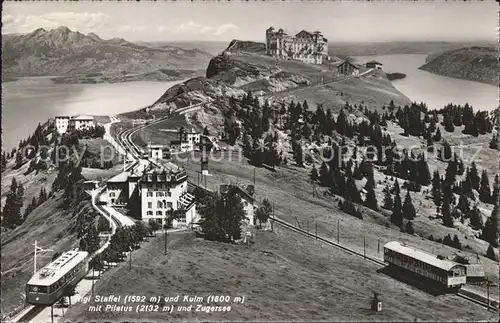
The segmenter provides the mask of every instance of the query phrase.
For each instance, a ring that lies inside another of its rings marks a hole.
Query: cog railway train
[[[76,285],[86,274],[88,269],[89,252],[74,250],[64,253],[59,257],[35,273],[35,275],[26,283],[26,299],[29,304],[36,305],[52,305],[63,296],[65,288],[70,288]]]
[[[390,268],[395,269],[399,272],[409,272],[416,276],[421,280],[426,281],[439,288],[450,291],[458,291],[466,282],[466,266],[448,260],[443,257],[434,255],[411,247],[397,241],[392,241],[384,245],[384,261],[389,264]]]

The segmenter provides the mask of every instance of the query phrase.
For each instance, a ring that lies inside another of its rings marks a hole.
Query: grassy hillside
[[[427,61],[420,69],[428,71],[436,74],[490,84],[497,85],[499,81],[498,70],[498,52],[496,48],[492,47],[468,47],[449,51],[436,55],[431,56]]]
[[[2,266],[1,285],[2,300],[1,309],[3,314],[7,314],[24,303],[25,284],[33,274],[33,245],[36,239],[38,245],[46,249],[51,249],[55,252],[47,252],[37,256],[37,268],[39,269],[51,261],[52,255],[56,252],[64,252],[77,247],[79,241],[76,237],[76,233],[72,232],[79,216],[91,212],[92,208],[89,200],[83,200],[66,210],[62,208],[62,200],[59,193],[56,196],[48,200],[31,212],[27,219],[22,225],[11,231],[3,232],[1,240],[2,251],[1,268]]]
[[[465,320],[489,319],[492,315],[480,307],[472,305],[452,295],[434,297],[420,290],[377,272],[377,266],[277,226],[274,233],[259,231],[255,232],[255,244],[247,246],[204,241],[189,233],[169,234],[168,257],[163,256],[164,245],[163,236],[159,236],[134,253],[131,272],[125,262],[107,274],[96,284],[96,295],[130,295],[159,296],[193,295],[205,297],[211,294],[246,297],[242,304],[231,303],[231,311],[225,313],[175,312],[171,313],[152,312],[148,313],[112,312],[88,312],[89,304],[78,304],[67,313],[66,320],[73,321],[131,321],[144,320],[152,322],[177,321],[287,321],[291,320],[306,321],[412,321],[416,320],[449,321],[459,318]],[[368,310],[374,290],[379,293],[383,304],[383,312],[375,313]],[[180,301],[176,305],[189,305]]]

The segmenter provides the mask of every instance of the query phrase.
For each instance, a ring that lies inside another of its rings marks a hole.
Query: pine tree
[[[7,156],[5,151],[2,151],[0,166],[0,170],[2,171],[5,170],[7,163]]]
[[[481,213],[477,206],[475,206],[473,210],[470,210],[468,216],[470,220],[470,224],[472,229],[477,230],[482,230],[484,226],[484,225]]]
[[[498,223],[500,215],[500,202],[494,208],[492,212],[490,217],[488,218],[482,231],[481,238],[482,239],[490,243],[494,247],[499,247],[499,238],[500,234],[499,230],[500,228]]]
[[[434,171],[432,182],[432,197],[435,204],[438,208],[441,204],[441,195],[442,197],[441,188],[441,181],[439,173],[437,170]]]
[[[383,207],[388,210],[392,210],[393,206],[393,201],[389,186],[387,185],[384,190],[384,205]]]
[[[491,200],[491,194],[488,176],[486,170],[484,169],[482,173],[481,178],[479,192],[479,199],[483,202],[488,204]]]
[[[479,190],[480,181],[480,177],[479,177],[477,168],[475,162],[472,162],[470,170],[470,176],[473,189],[478,190]]]
[[[408,190],[407,192],[403,206],[403,216],[408,219],[411,220],[413,220],[416,216],[415,208],[414,207],[412,203],[411,196]]]
[[[358,190],[354,180],[351,176],[347,178],[346,187],[346,192],[345,196],[355,203],[361,203],[362,201],[361,196],[359,190]]]
[[[321,165],[319,173],[319,180],[321,185],[327,187],[329,187],[331,183],[331,176],[329,172],[328,167],[326,164],[327,163],[323,161],[323,162]]]
[[[319,178],[318,172],[314,164],[311,172],[310,177],[313,182],[316,182]]]
[[[441,141],[442,137],[440,130],[440,128],[438,127],[434,136],[433,139],[436,142]]]
[[[209,132],[207,127],[205,127],[203,131],[203,135],[205,136],[209,136]]]
[[[18,184],[14,176],[12,179],[10,192],[7,194],[6,201],[4,207],[2,211],[2,226],[9,229],[13,229],[22,223],[21,211],[22,203],[22,195],[24,195],[24,191],[21,184]]]
[[[418,164],[418,175],[416,181],[418,183],[424,186],[430,185],[431,181],[431,177],[429,167],[427,162],[424,157],[425,156],[421,156],[419,159]]]
[[[371,209],[376,211],[378,210],[378,206],[376,197],[374,189],[375,189],[376,185],[374,178],[373,166],[371,163],[367,163],[368,165],[367,182],[365,186],[366,194],[366,196],[364,204]]]
[[[263,161],[263,148],[260,142],[256,139],[253,144],[252,149],[252,164],[257,167],[259,167],[262,165]]]
[[[402,206],[401,198],[400,198],[399,194],[396,194],[394,200],[394,205],[392,211],[391,218],[391,222],[396,225],[396,226],[401,227],[403,223]]]
[[[415,233],[412,222],[410,221],[408,221],[405,228],[405,232],[412,235]]]
[[[448,227],[452,227],[454,226],[453,219],[451,215],[450,204],[449,194],[443,194],[443,198],[442,213],[443,224]]]
[[[493,247],[490,243],[489,245],[486,253],[486,257],[494,261],[497,261],[497,258]]]
[[[303,164],[303,153],[302,148],[300,144],[298,144],[296,145],[295,154],[295,159],[297,166],[301,167],[305,166]]]

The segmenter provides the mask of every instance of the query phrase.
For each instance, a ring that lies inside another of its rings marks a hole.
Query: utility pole
[[[489,312],[490,306],[490,296],[489,292],[490,282],[487,278],[486,283],[487,281],[487,309]]]
[[[131,270],[132,260],[132,247],[130,251],[129,264],[129,272]]]
[[[53,311],[53,305],[51,305],[51,322],[53,323],[54,322]]]
[[[337,242],[340,243],[340,223],[338,218],[337,233]]]
[[[318,238],[317,227],[317,223],[315,223],[315,231],[316,241]]]
[[[167,256],[167,231],[165,228],[165,232],[164,247],[164,255]]]
[[[366,259],[366,239],[364,235],[363,239],[364,237],[364,241],[362,242],[364,242],[363,247],[364,245],[364,259]]]
[[[310,238],[309,233],[309,223],[307,219],[307,228],[308,238]]]
[[[380,252],[380,239],[378,239],[377,251],[379,255]]]
[[[254,167],[253,181],[254,187],[254,192],[255,190],[256,176],[256,168]]]

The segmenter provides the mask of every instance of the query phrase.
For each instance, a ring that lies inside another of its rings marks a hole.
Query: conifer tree
[[[346,188],[347,186],[346,193],[346,197],[350,199],[352,202],[357,203],[361,203],[362,201],[361,196],[359,190],[358,190],[354,180],[352,177],[348,177],[347,179]]]
[[[331,180],[331,176],[329,172],[328,167],[326,164],[327,163],[323,161],[320,167],[319,176],[320,183],[322,186],[329,187],[330,185]]]
[[[366,196],[364,204],[371,209],[376,211],[378,210],[378,206],[376,197],[374,189],[375,189],[376,185],[374,178],[373,166],[371,163],[367,163],[368,167],[367,177],[367,181],[365,187],[366,192]]]
[[[491,200],[491,194],[488,176],[486,170],[484,169],[482,173],[481,178],[479,190],[479,199],[483,202],[488,204]]]
[[[444,193],[446,194],[443,194],[442,216],[443,224],[448,227],[452,227],[454,226],[453,219],[451,215],[449,194]]]
[[[480,181],[480,177],[479,177],[477,168],[475,162],[472,162],[470,170],[470,176],[473,189],[478,190],[479,190]]]
[[[438,127],[434,136],[433,139],[436,142],[441,141],[442,137],[440,130],[440,128]]]
[[[418,163],[418,176],[416,180],[416,182],[424,186],[430,185],[431,181],[431,176],[428,164],[423,155],[419,158],[417,165]]]
[[[459,201],[457,205],[457,209],[461,211],[463,215],[464,214],[468,214],[470,212],[470,208],[468,199],[466,195],[464,194],[460,194],[459,199]]]
[[[488,218],[482,231],[481,238],[482,239],[490,243],[494,247],[498,247],[499,245],[500,228],[498,223],[500,215],[500,203],[497,202],[492,212],[490,217]]]
[[[416,212],[411,199],[411,196],[408,189],[406,196],[405,195],[405,200],[403,206],[403,217],[408,218],[406,219],[413,220],[416,216]]]
[[[313,182],[316,182],[319,178],[318,172],[314,164],[311,172],[310,177]]]
[[[441,195],[442,197],[441,188],[441,179],[438,171],[436,170],[434,171],[432,182],[432,197],[435,204],[438,208],[441,204]]]
[[[393,206],[393,201],[389,186],[387,185],[384,190],[384,205],[383,207],[388,210],[392,210]]]
[[[401,198],[399,194],[396,194],[394,199],[394,203],[391,216],[391,222],[396,225],[396,226],[401,227],[403,223],[402,207],[402,203]]]
[[[23,202],[24,188],[23,190],[22,185],[17,183],[15,177],[13,177],[11,183],[10,191],[7,195],[4,207],[2,211],[2,226],[6,228],[12,229],[16,227],[22,223],[21,209]]]
[[[497,258],[493,247],[490,243],[489,245],[486,253],[486,257],[494,261],[497,261]]]
[[[469,212],[468,216],[470,220],[470,224],[473,230],[482,230],[484,226],[482,216],[477,206],[475,206],[473,210],[469,211]]]
[[[408,221],[405,228],[405,232],[409,234],[413,235],[415,231],[414,230],[413,225],[411,221]]]

